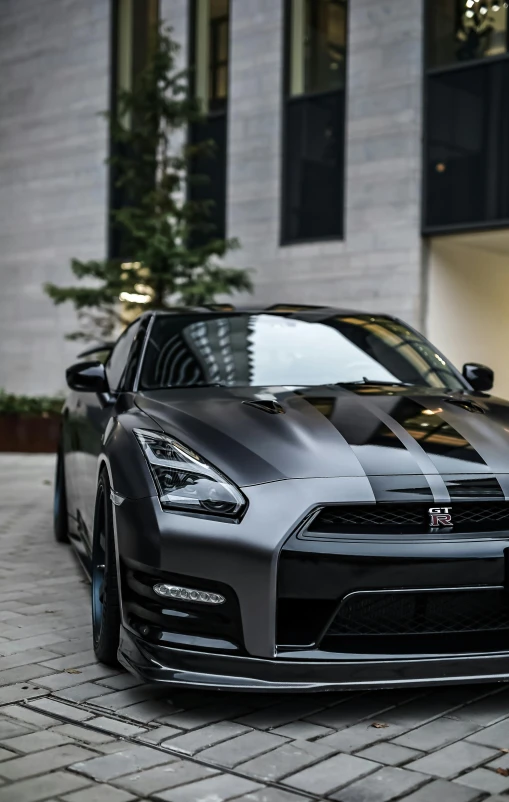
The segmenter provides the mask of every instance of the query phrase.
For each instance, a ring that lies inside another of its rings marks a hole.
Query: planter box
[[[59,415],[38,416],[7,414],[0,414],[0,452],[51,453],[56,453],[58,446],[61,424],[61,419]]]

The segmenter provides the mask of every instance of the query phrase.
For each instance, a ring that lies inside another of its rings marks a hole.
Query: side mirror
[[[94,392],[98,394],[109,394],[109,388],[104,365],[100,362],[96,361],[78,362],[66,370],[66,380],[69,387],[73,390],[81,392]]]
[[[492,389],[494,382],[494,373],[492,369],[484,365],[477,363],[468,363],[463,366],[462,375],[472,387],[475,391],[482,392],[486,392]]]

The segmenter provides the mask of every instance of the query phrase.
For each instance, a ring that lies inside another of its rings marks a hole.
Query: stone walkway
[[[168,802],[300,802],[329,799],[344,802],[481,802],[509,802],[509,689],[502,685],[465,686],[423,691],[415,690],[287,696],[174,691],[143,685],[129,675],[96,664],[91,646],[89,590],[70,548],[54,543],[51,530],[53,459],[46,456],[0,455],[0,802],[128,802],[132,800],[164,800]]]

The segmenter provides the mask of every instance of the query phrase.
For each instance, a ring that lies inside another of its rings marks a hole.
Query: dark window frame
[[[213,121],[223,124],[225,133],[224,160],[224,202],[221,209],[221,221],[222,227],[211,233],[211,238],[227,239],[228,235],[228,186],[229,170],[228,147],[229,143],[228,134],[228,124],[231,77],[231,49],[232,39],[231,10],[232,0],[229,0],[229,12],[227,17],[223,16],[217,19],[223,21],[228,19],[228,58],[226,63],[227,69],[227,92],[225,100],[218,108],[209,107],[204,114],[206,124]],[[197,0],[190,0],[188,4],[187,26],[188,52],[187,65],[189,72],[189,91],[192,96],[196,98],[196,28],[198,15],[197,10]],[[192,143],[197,129],[196,125],[187,125],[186,143],[189,147]],[[208,71],[209,93],[212,65],[212,54],[210,53],[207,67]],[[191,187],[187,181],[186,192],[186,200],[191,200]]]
[[[282,74],[280,108],[281,130],[280,198],[279,221],[279,247],[287,247],[317,243],[345,241],[346,232],[345,228],[347,188],[346,179],[347,149],[348,91],[349,61],[349,28],[350,0],[345,0],[345,85],[343,90],[329,90],[321,92],[304,93],[294,96],[290,95],[291,65],[291,38],[292,0],[284,0],[283,9],[282,42]],[[343,127],[340,157],[342,168],[342,197],[339,232],[329,235],[302,237],[291,237],[287,235],[286,219],[288,215],[289,201],[287,188],[288,182],[287,146],[288,136],[288,109],[292,102],[325,96],[331,94],[342,95]]]
[[[424,29],[422,55],[422,101],[423,115],[422,124],[421,171],[421,234],[426,237],[434,237],[445,236],[456,233],[497,230],[509,227],[509,217],[492,220],[483,220],[474,222],[456,223],[446,223],[438,225],[428,225],[427,220],[429,184],[428,179],[428,156],[430,139],[429,134],[429,78],[479,68],[487,69],[491,65],[499,63],[509,63],[509,16],[506,32],[507,53],[457,62],[440,66],[428,66],[430,51],[432,0],[424,0],[424,10],[423,19]]]
[[[118,110],[119,51],[119,29],[120,15],[119,8],[120,0],[110,0],[110,19],[109,42],[110,61],[109,80],[109,112],[112,117],[116,117]],[[115,169],[109,164],[107,177],[106,236],[106,247],[108,259],[128,259],[122,253],[122,244],[120,236],[116,230],[111,217],[112,210],[122,205],[122,192],[116,185]],[[133,48],[133,61],[131,67],[131,77],[134,78],[141,65],[140,61],[142,52],[140,48]],[[108,128],[108,160],[114,155],[115,147],[110,124]],[[133,34],[139,35],[139,26],[136,30],[134,24],[139,13],[140,4],[133,8]],[[161,0],[153,0],[157,19],[161,21]],[[146,25],[143,32],[149,41],[148,6],[144,21]]]

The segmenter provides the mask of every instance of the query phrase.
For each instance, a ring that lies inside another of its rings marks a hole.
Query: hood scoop
[[[264,399],[256,400],[243,401],[242,403],[246,405],[254,407],[268,413],[273,414],[285,414],[285,410],[276,400]]]
[[[474,401],[468,399],[464,399],[457,397],[443,397],[443,402],[451,404],[459,407],[473,413],[485,414],[485,409]]]

